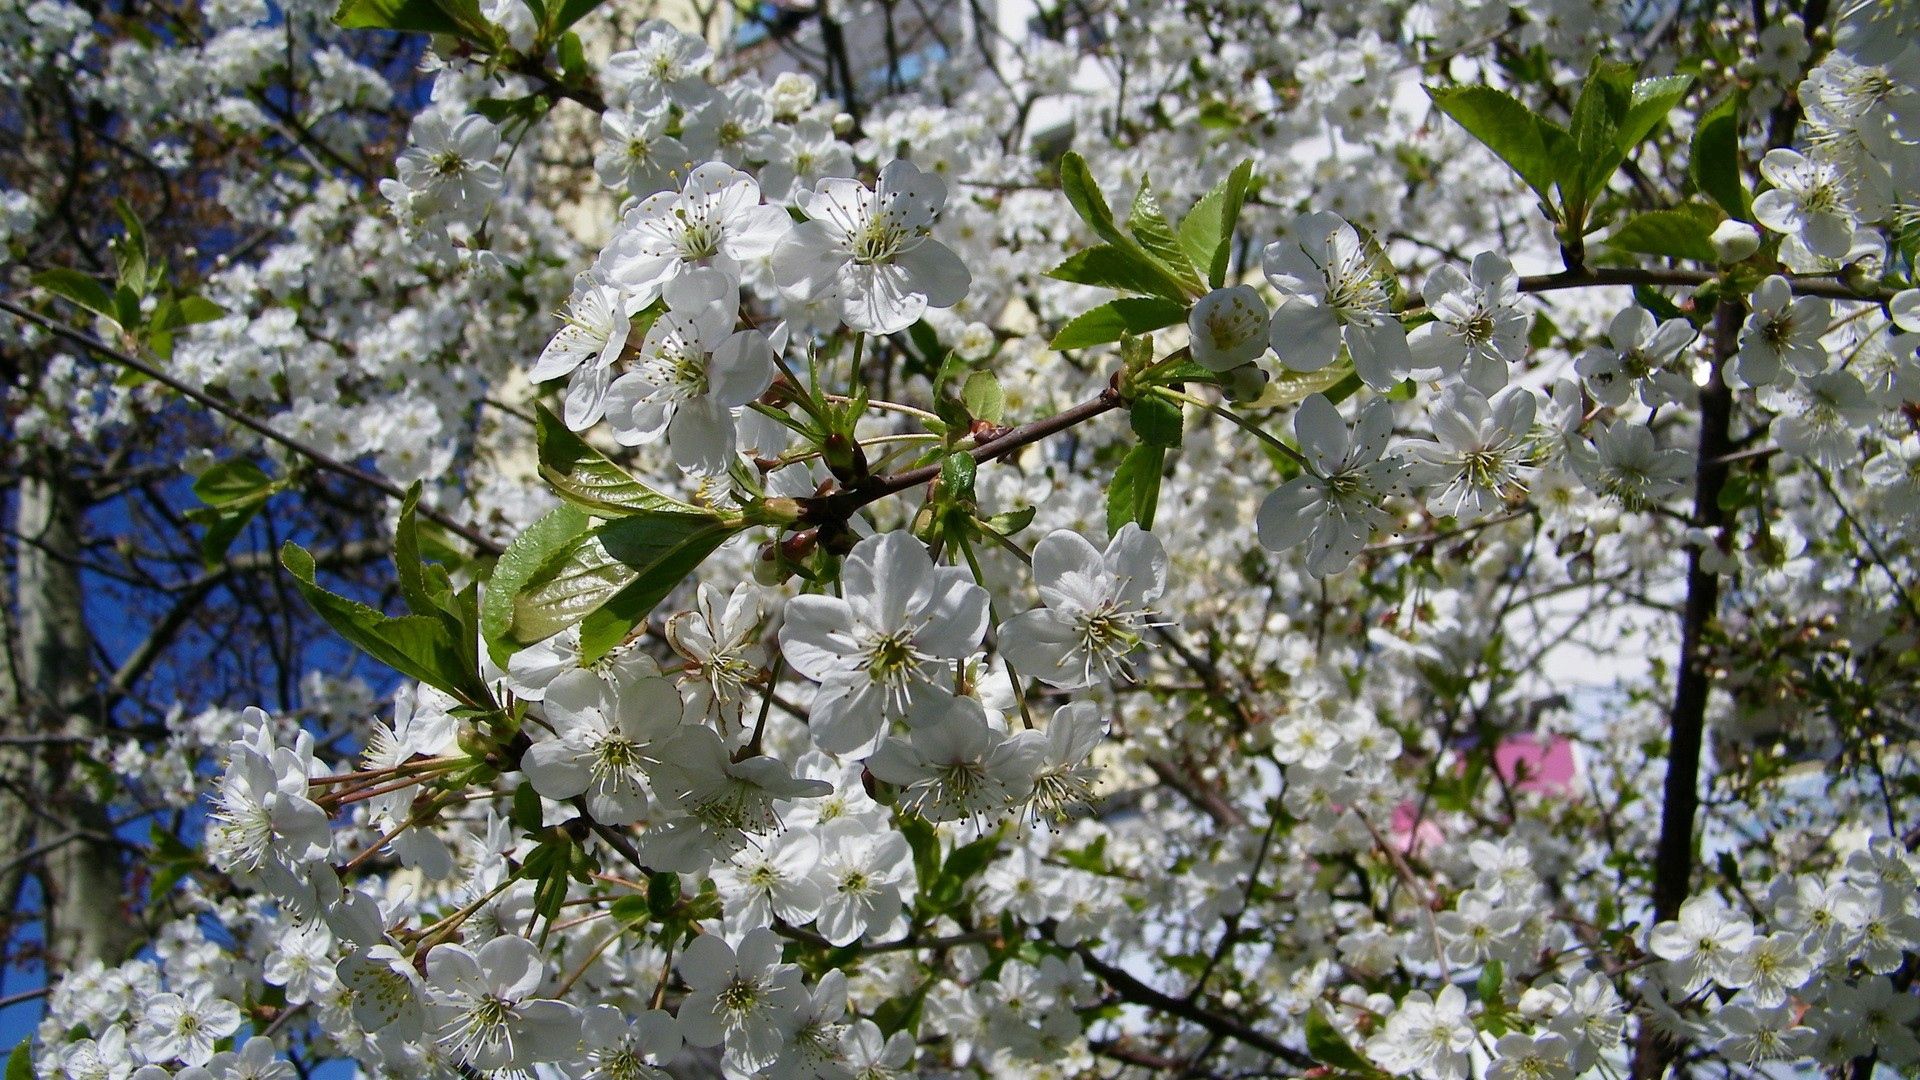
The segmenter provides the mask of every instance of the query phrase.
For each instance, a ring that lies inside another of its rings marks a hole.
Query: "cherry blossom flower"
[[[923,546],[908,533],[894,531],[862,540],[842,563],[843,596],[801,595],[789,602],[779,638],[785,658],[799,673],[820,683],[808,720],[814,742],[829,753],[865,754],[877,743],[887,720],[905,718],[917,697],[948,697],[948,691],[934,681],[948,664],[978,650],[988,619],[988,594],[960,567],[936,567]]]
[[[931,236],[932,225],[946,198],[946,182],[905,160],[895,160],[882,170],[874,190],[854,180],[834,177],[818,181],[812,194],[797,201],[809,220],[795,227],[772,256],[774,276],[784,291],[801,301],[832,295],[846,325],[858,331],[883,335],[908,328],[930,308],[949,308],[966,295],[972,276],[952,250]]]
[[[1294,371],[1316,371],[1333,362],[1344,343],[1359,375],[1370,386],[1383,390],[1396,384],[1414,367],[1405,329],[1391,308],[1391,272],[1380,255],[1342,218],[1326,211],[1297,217],[1285,238],[1266,247],[1262,262],[1268,280],[1282,295],[1270,324],[1270,343],[1285,365]]]
[[[1142,644],[1142,633],[1152,625],[1151,605],[1166,589],[1167,557],[1158,539],[1132,522],[1116,533],[1103,553],[1076,532],[1057,529],[1037,543],[1031,555],[1036,586],[1045,605],[1014,617],[999,627],[1000,653],[1019,664],[1022,673],[1062,688],[1083,688],[1126,668],[1126,657]]]

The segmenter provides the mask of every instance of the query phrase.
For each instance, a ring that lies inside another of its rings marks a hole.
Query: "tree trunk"
[[[102,794],[79,761],[89,741],[107,731],[94,688],[92,646],[79,567],[81,490],[64,472],[59,454],[43,451],[28,463],[15,494],[15,574],[9,588],[0,583],[0,617],[6,618],[6,654],[0,666],[0,846],[0,891],[17,917],[28,881],[38,882],[47,969],[54,976],[93,959],[118,964],[137,936],[125,889],[122,843],[114,836]]]

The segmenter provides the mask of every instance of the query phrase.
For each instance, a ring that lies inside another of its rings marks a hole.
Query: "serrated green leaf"
[[[1183,416],[1179,405],[1156,394],[1148,394],[1135,399],[1129,406],[1131,428],[1144,444],[1165,448],[1172,448],[1181,445]]]
[[[1695,203],[1670,209],[1653,211],[1635,215],[1615,230],[1608,240],[1609,245],[1627,252],[1703,262],[1710,265],[1717,261],[1711,235],[1723,217],[1717,208]]]
[[[961,399],[971,417],[991,423],[1000,423],[1005,417],[1005,405],[1004,392],[996,376],[991,372],[982,370],[970,373],[962,387]]]
[[[497,561],[483,593],[480,611],[480,626],[491,658],[503,669],[512,654],[523,646],[511,636],[515,597],[531,578],[563,548],[583,535],[591,524],[587,514],[573,506],[563,505],[545,515],[514,539]]]
[[[392,617],[366,605],[333,593],[315,584],[315,564],[310,554],[290,540],[281,548],[281,560],[294,579],[295,586],[309,604],[336,632],[374,659],[403,674],[443,690],[470,707],[490,710],[495,707],[485,683],[479,679],[472,655],[473,643],[456,641],[440,619],[415,615]]]
[[[1751,222],[1750,196],[1741,177],[1739,139],[1739,119],[1740,101],[1738,95],[1730,94],[1701,117],[1697,124],[1691,143],[1689,174],[1696,188],[1715,202],[1731,217]]]
[[[564,500],[596,516],[612,519],[641,513],[705,514],[702,510],[651,489],[570,430],[544,406],[537,407],[536,432],[540,474]]]
[[[987,520],[986,524],[1004,536],[1013,536],[1028,527],[1036,516],[1037,508],[1031,505],[994,515]]]
[[[1586,207],[1611,176],[1625,151],[1616,152],[1632,97],[1632,67],[1595,58],[1574,106],[1569,126],[1573,153],[1562,160],[1559,175],[1564,207]]]
[[[1163,447],[1142,443],[1132,447],[1114,472],[1107,500],[1107,524],[1110,535],[1129,522],[1136,522],[1144,529],[1151,529],[1156,511],[1165,454]]]
[[[961,450],[948,454],[942,459],[941,474],[941,486],[951,495],[965,499],[972,499],[974,495],[974,484],[978,466],[972,455]]]
[[[1058,168],[1062,190],[1074,210],[1102,239],[1114,244],[1125,243],[1125,237],[1116,224],[1111,211],[1084,158],[1076,152],[1069,151],[1062,158]]]
[[[114,294],[99,282],[84,273],[69,268],[57,267],[36,273],[31,279],[33,284],[99,315],[118,321]]]
[[[1197,297],[1205,291],[1205,285],[1175,234],[1150,186],[1144,181],[1137,191],[1129,212],[1127,230],[1143,250],[1183,285],[1192,296]]]
[[[1633,85],[1629,110],[1619,129],[1619,140],[1616,149],[1623,157],[1649,136],[1658,125],[1685,96],[1692,87],[1693,77],[1689,75],[1671,75],[1638,80]]]
[[[744,525],[712,514],[645,513],[610,521],[561,548],[514,599],[512,637],[523,644],[532,644],[578,622],[583,662],[592,663],[617,646],[688,573]]]
[[[1048,276],[1060,280],[1164,298],[1177,302],[1185,300],[1181,284],[1142,251],[1102,243],[1074,254],[1048,272]]]
[[[1427,92],[1435,105],[1506,162],[1549,208],[1553,205],[1552,192],[1564,162],[1574,153],[1573,141],[1565,129],[1536,114],[1511,96],[1489,86],[1465,86],[1461,87],[1427,87]]]
[[[1187,306],[1178,301],[1155,296],[1117,299],[1084,312],[1066,324],[1050,343],[1050,348],[1063,351],[1116,341],[1126,334],[1140,334],[1182,322],[1187,316]]]
[[[1178,226],[1178,239],[1194,266],[1206,272],[1210,287],[1223,287],[1231,257],[1233,236],[1251,175],[1252,161],[1243,159],[1224,179],[1197,202]]]
[[[475,0],[343,0],[334,16],[334,23],[345,29],[376,29],[456,35],[479,44],[489,44],[491,35],[489,23],[481,13]]]

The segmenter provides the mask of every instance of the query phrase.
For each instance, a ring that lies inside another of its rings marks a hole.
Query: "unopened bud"
[[[1225,374],[1225,380],[1229,397],[1236,402],[1248,402],[1259,398],[1264,391],[1269,379],[1268,373],[1255,364],[1245,364]]]
[[[1734,263],[1742,261],[1754,254],[1760,246],[1760,236],[1752,226],[1738,220],[1728,219],[1715,228],[1710,239],[1720,263]]]

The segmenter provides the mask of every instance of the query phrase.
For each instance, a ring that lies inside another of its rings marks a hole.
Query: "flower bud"
[[[1240,285],[1212,291],[1195,303],[1188,320],[1193,360],[1215,372],[1227,372],[1252,361],[1266,349],[1268,342],[1268,309],[1264,300],[1252,286]]]
[[[1711,234],[1710,240],[1721,263],[1734,263],[1742,261],[1755,253],[1761,244],[1759,234],[1752,226],[1740,221],[1730,219],[1721,223]]]

